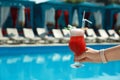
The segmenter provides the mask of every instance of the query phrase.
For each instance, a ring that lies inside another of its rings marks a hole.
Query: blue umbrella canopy
[[[111,4],[107,6],[106,5],[106,9],[120,9],[120,5],[116,4]]]
[[[105,6],[102,6],[95,3],[87,2],[83,2],[77,5],[88,7],[92,7],[97,8],[99,7],[100,8]]]

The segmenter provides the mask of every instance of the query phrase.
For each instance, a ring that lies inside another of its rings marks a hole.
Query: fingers
[[[84,62],[99,62],[94,58],[99,54],[96,54],[100,51],[96,50],[95,50],[91,48],[87,47],[85,52],[81,55],[79,56],[75,56],[74,60],[75,58],[75,61]]]
[[[90,55],[89,52],[90,54],[90,50],[93,48],[86,47],[86,51],[81,55],[79,56],[75,56],[74,60],[76,61],[80,61],[83,62],[84,61],[85,62],[90,60],[88,59]]]
[[[87,57],[85,52],[84,54],[83,52],[83,54],[79,56],[75,56],[75,61],[79,61]]]
[[[89,62],[91,61],[87,58],[82,58],[84,59],[80,59],[79,62]]]

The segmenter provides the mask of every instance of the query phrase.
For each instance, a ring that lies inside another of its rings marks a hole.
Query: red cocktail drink
[[[70,30],[71,34],[70,41],[69,42],[69,46],[71,50],[74,54],[74,56],[79,56],[83,53],[85,52],[86,48],[86,44],[84,38],[84,31],[81,29],[72,29]],[[77,66],[79,67],[78,63]],[[79,61],[78,60],[78,62],[79,62]],[[74,66],[75,66],[75,65],[74,64]]]
[[[71,36],[69,43],[69,45],[70,49],[74,52],[75,56],[80,56],[84,51],[85,53],[86,48],[85,39],[84,41],[84,36]]]

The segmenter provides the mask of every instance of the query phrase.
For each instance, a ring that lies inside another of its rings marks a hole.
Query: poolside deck
[[[24,46],[22,47],[29,46],[68,46],[68,43],[62,44],[58,43],[54,43],[52,44],[15,44],[7,45],[9,44],[1,45],[0,46],[1,47],[21,47]],[[86,45],[120,45],[120,43],[86,43]]]

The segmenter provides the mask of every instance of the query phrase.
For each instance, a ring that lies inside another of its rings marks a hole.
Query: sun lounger
[[[4,36],[3,35],[1,27],[0,29],[0,44],[6,44],[7,42],[8,40],[9,42],[9,38]]]
[[[110,36],[109,39],[112,41],[116,41],[114,42],[118,41],[116,42],[120,41],[120,36],[116,33],[114,29],[109,29],[108,32]]]
[[[45,42],[43,43],[58,43],[59,41],[52,36],[48,36],[47,34],[47,30],[46,32],[45,28],[37,28],[37,33],[40,38]]]
[[[86,29],[86,37],[85,38],[86,42],[92,42],[92,43],[96,42],[97,35],[96,34],[92,28],[88,28],[90,29]]]
[[[64,37],[70,37],[70,30],[66,29],[62,29],[62,30]]]
[[[35,36],[33,30],[30,28],[23,28],[24,36],[27,40],[25,43],[32,43],[30,44],[35,43],[36,43],[40,41],[42,39],[39,37]]]
[[[105,30],[103,29],[99,29],[98,31],[100,35],[101,36],[97,37],[97,42],[108,42],[109,36]]]
[[[24,43],[22,42],[26,39],[24,37],[20,36],[19,35],[18,30],[17,32],[17,28],[7,28],[7,32],[8,36],[9,37],[11,41],[7,42],[9,43],[14,44],[16,43],[17,44]]]
[[[59,40],[60,43],[66,43],[71,39],[68,37],[64,37],[61,30],[59,29],[52,29],[53,34],[55,38]]]

